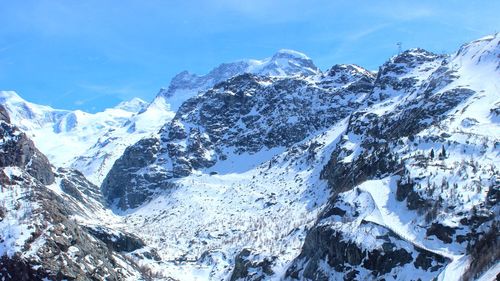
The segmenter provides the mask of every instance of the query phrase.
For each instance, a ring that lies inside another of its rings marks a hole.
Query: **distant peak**
[[[335,76],[339,74],[343,74],[360,75],[358,74],[369,76],[373,76],[375,75],[371,72],[362,67],[355,64],[337,64],[333,66],[327,72],[329,76]]]
[[[185,100],[198,94],[203,91],[207,90],[219,83],[227,80],[233,77],[247,73],[258,75],[280,77],[299,76],[307,76],[320,74],[321,72],[309,57],[302,53],[297,51],[286,49],[281,49],[272,56],[260,60],[254,59],[249,59],[239,60],[227,63],[223,63],[214,68],[206,74],[202,75],[193,74],[187,71],[183,71],[173,77],[168,88],[161,88],[156,98],[161,98],[166,100],[172,110],[176,110]]]
[[[497,32],[497,33],[484,36],[485,37],[480,38],[469,43],[469,44],[474,43],[482,42],[484,41],[488,41],[488,42],[495,39],[496,38],[500,37],[500,33]]]
[[[134,98],[128,101],[124,101],[120,103],[116,106],[113,108],[117,109],[120,109],[131,112],[138,112],[145,108],[146,107],[148,103],[143,100],[139,98]]]
[[[273,55],[273,58],[294,58],[306,60],[311,60],[308,56],[303,53],[294,50],[288,49],[281,49]]]
[[[437,56],[436,54],[426,50],[422,48],[411,48],[407,50],[406,50],[397,56],[405,56],[409,55],[414,56]]]
[[[395,56],[390,59],[389,63],[404,64],[413,64],[417,62],[421,62],[420,63],[428,61],[432,61],[440,57],[441,55],[436,54],[421,48],[411,48]]]

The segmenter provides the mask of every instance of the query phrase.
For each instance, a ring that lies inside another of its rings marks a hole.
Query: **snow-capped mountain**
[[[271,57],[263,60],[244,60],[236,62],[223,64],[215,68],[206,75],[200,76],[183,72],[173,78],[168,90],[161,90],[157,96],[150,104],[138,98],[123,102],[116,106],[94,114],[87,113],[79,110],[73,111],[54,109],[48,106],[31,103],[21,98],[17,93],[10,91],[0,91],[0,103],[4,105],[11,116],[12,122],[28,133],[38,146],[49,158],[51,162],[59,166],[76,168],[95,184],[100,184],[115,161],[127,147],[146,137],[157,134],[160,128],[173,117],[175,113],[169,109],[176,109],[187,99],[198,94],[202,90],[206,90],[218,83],[240,74],[247,73],[271,76],[305,76],[320,73],[320,71],[306,55],[290,50],[281,50]]]
[[[265,156],[260,160],[270,159],[276,152],[281,151],[344,118],[362,105],[375,78],[371,73],[359,67],[346,67],[334,66],[337,70],[329,73],[335,76],[321,75],[309,77],[272,77],[243,74],[220,83],[203,94],[188,100],[179,109],[175,117],[162,130],[157,138],[145,139],[128,149],[103,182],[103,190],[108,196],[109,202],[117,202],[121,209],[133,208],[140,205],[160,187],[168,188],[170,179],[189,175],[194,172],[210,169],[211,172],[224,173],[232,171],[224,166],[230,166],[235,156],[244,154],[253,157],[256,153]],[[338,76],[342,75],[351,77],[344,83],[337,83]],[[128,171],[123,175],[122,170]]]
[[[141,270],[136,264],[131,262],[130,256],[148,253],[151,258],[155,252],[146,247],[141,239],[114,226],[113,231],[106,226],[116,221],[112,213],[104,208],[102,197],[98,187],[87,181],[83,175],[77,171],[53,167],[48,160],[35,146],[28,136],[11,123],[7,111],[0,104],[0,273],[2,280],[118,280],[141,278]]]
[[[0,103],[6,108],[12,122],[29,135],[40,149],[56,166],[71,167],[79,170],[95,184],[100,184],[102,180],[117,158],[122,154],[126,147],[151,134],[159,131],[163,123],[167,121],[173,117],[173,113],[169,111],[166,104],[149,105],[145,102],[137,98],[121,103],[115,107],[93,114],[78,110],[72,111],[54,109],[50,107],[31,103],[21,98],[17,93],[10,91],[0,91]]]
[[[499,181],[498,139],[499,73],[499,36],[495,35],[466,44],[455,54],[449,56],[437,55],[421,49],[411,49],[392,58],[381,67],[376,75],[357,66],[339,65],[324,73],[303,77],[265,77],[246,74],[234,77],[184,102],[173,119],[163,128],[159,138],[146,139],[127,149],[103,182],[102,188],[108,203],[125,213],[127,218],[166,259],[184,261],[182,268],[170,263],[155,267],[181,279],[186,270],[213,280],[221,278],[253,280],[263,279],[352,280],[376,279],[401,280],[421,279],[458,280],[460,276],[483,271],[498,261],[497,241],[490,236],[497,231]],[[481,260],[476,253],[485,253]]]
[[[24,188],[20,181],[39,181],[29,190],[48,191],[65,204],[62,225],[82,232],[84,237],[71,247],[58,247],[63,262],[41,262],[41,269],[65,268],[65,272],[79,272],[84,280],[90,280],[87,274],[95,266],[94,259],[103,260],[103,272],[115,279],[198,280],[495,280],[500,272],[499,230],[500,200],[500,35],[496,34],[465,44],[452,55],[437,55],[422,49],[410,49],[389,59],[374,73],[356,65],[335,65],[323,73],[304,55],[291,51],[281,51],[269,59],[222,64],[204,77],[181,72],[148,106],[135,102],[113,110],[134,111],[123,124],[101,139],[110,141],[94,148],[96,155],[116,144],[115,132],[150,132],[134,144],[124,148],[98,189],[73,170],[49,168],[47,159],[31,145],[34,157],[21,157],[15,162],[5,149],[24,145],[8,145],[13,137],[22,133],[8,125],[0,144],[0,164],[5,174],[3,182],[15,189]],[[38,114],[36,120],[63,120],[67,113],[44,113],[33,109],[14,122]],[[8,222],[28,228],[26,221],[16,221],[27,209],[8,205]],[[19,234],[25,228],[2,235],[12,237],[9,243],[39,245]],[[38,268],[35,251],[15,263]],[[37,206],[46,204],[35,196],[22,204]],[[85,247],[88,236],[95,240],[97,249]],[[0,111],[1,124],[8,124],[7,116]],[[108,245],[108,253],[98,249],[101,242]],[[20,246],[7,248],[13,253],[21,253]],[[158,120],[160,112],[170,112],[170,116]],[[95,250],[91,259],[77,259]],[[58,235],[48,235],[45,241],[58,240]],[[20,199],[12,192],[3,198]],[[96,156],[87,153],[89,164]],[[74,268],[77,262],[84,262],[83,267]],[[71,120],[58,127],[67,128]],[[110,269],[114,261],[119,270]],[[51,223],[50,208],[46,215]]]
[[[264,76],[284,77],[297,76],[309,76],[319,74],[321,71],[316,67],[311,59],[305,55],[297,51],[282,49],[271,57],[261,60],[250,59],[237,61],[229,63],[224,63],[215,68],[205,75],[197,75],[184,71],[175,76],[172,80],[168,88],[162,88],[158,94],[158,98],[165,98],[170,106],[170,109],[175,111],[181,106],[183,102],[192,97],[197,95],[199,92],[207,90],[219,83],[237,75],[248,73]]]
[[[374,88],[374,103],[352,115],[345,131],[322,172],[322,178],[328,180],[333,195],[306,239],[301,253],[288,270],[286,275],[293,278],[334,279],[346,274],[357,279],[374,278],[409,280],[417,276],[423,280],[469,280],[477,277],[491,266],[498,274],[498,194],[500,186],[499,178],[498,137],[499,127],[497,110],[500,103],[499,87],[500,61],[500,36],[494,35],[466,44],[455,54],[449,57],[437,56],[419,49],[411,50],[393,58],[381,67]]]

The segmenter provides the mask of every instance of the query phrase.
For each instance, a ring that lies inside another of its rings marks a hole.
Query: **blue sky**
[[[337,63],[354,63],[373,70],[397,52],[396,42],[401,41],[404,48],[420,47],[436,52],[453,52],[463,43],[500,30],[500,1],[332,1],[261,0],[245,1],[215,0],[208,1],[106,0],[32,0],[14,1],[0,0],[0,89],[16,91],[27,100],[60,108],[96,111],[134,97],[151,100],[160,88],[167,86],[174,75],[183,70],[203,74],[220,63],[245,58],[264,58],[283,48],[293,49],[306,53],[323,70]]]

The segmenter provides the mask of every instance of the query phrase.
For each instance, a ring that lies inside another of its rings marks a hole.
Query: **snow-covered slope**
[[[466,44],[455,54],[448,56],[433,54],[421,49],[412,49],[392,58],[381,67],[375,79],[372,73],[352,65],[337,65],[325,73],[302,77],[266,77],[247,74],[237,76],[220,83],[183,103],[176,115],[163,129],[158,138],[146,139],[127,149],[108,175],[102,187],[109,204],[114,206],[136,233],[159,249],[163,263],[148,262],[159,272],[178,279],[201,280],[373,280],[457,280],[462,276],[478,276],[498,260],[499,172],[499,73],[499,34]]]
[[[121,220],[104,207],[102,197],[98,187],[87,181],[80,172],[64,169],[55,169],[27,136],[16,127],[12,125],[4,109],[0,104],[0,248],[0,276],[3,280],[138,280],[142,275],[141,270],[136,264],[131,262],[130,256],[140,257],[144,253],[153,253],[140,239],[124,231],[118,226],[110,231],[105,225],[115,224]]]
[[[278,275],[269,274],[264,280],[278,280],[280,275],[285,271],[288,264],[299,252],[308,227],[313,224],[321,207],[327,201],[328,193],[325,183],[319,181],[319,172],[328,159],[323,156],[328,155],[339,136],[345,128],[346,119],[335,126],[324,131],[316,137],[301,142],[286,150],[263,151],[254,155],[234,155],[228,158],[229,163],[219,163],[218,172],[225,165],[230,172],[234,162],[246,161],[245,168],[239,166],[237,172],[218,173],[198,173],[174,181],[175,187],[156,196],[154,200],[136,209],[125,216],[125,222],[134,233],[139,233],[152,246],[158,249],[163,262],[159,263],[143,261],[165,276],[170,276],[178,280],[225,280],[233,275],[234,260],[244,249],[269,262],[269,268]]]
[[[413,280],[417,276],[427,280],[435,277],[439,280],[472,280],[496,263],[500,257],[498,249],[499,181],[500,160],[498,146],[500,127],[498,120],[498,109],[500,102],[500,36],[496,34],[464,45],[457,53],[447,57],[433,55],[418,49],[408,51],[390,60],[380,69],[369,106],[351,116],[346,132],[332,154],[330,162],[323,171],[323,178],[329,181],[333,194],[327,207],[306,240],[304,249],[286,273],[290,279],[303,278],[340,278],[339,270],[357,279],[382,278],[389,280]],[[338,239],[351,242],[366,258],[358,259],[340,258],[328,251],[328,247],[339,247]],[[384,248],[385,258],[373,259],[371,255]],[[391,242],[379,234],[380,228],[390,232]],[[398,245],[397,240],[411,242],[410,246]],[[397,256],[390,257],[390,252],[398,252]]]
[[[102,188],[107,197],[109,203],[115,202],[120,209],[135,208],[155,194],[156,190],[170,188],[169,179],[186,176],[197,171],[209,171],[221,173],[237,172],[242,168],[232,166],[227,161],[238,161],[232,157],[244,159],[243,154],[252,159],[255,155],[266,155],[265,160],[346,117],[355,110],[363,105],[363,100],[367,97],[374,78],[373,74],[360,68],[339,68],[333,77],[328,74],[305,77],[269,77],[246,74],[239,75],[217,85],[203,94],[186,101],[181,107],[174,118],[163,127],[160,135],[155,138],[146,139],[127,149],[104,180]],[[351,78],[343,84],[335,82],[341,72]]]
[[[99,184],[118,157],[122,154],[126,147],[151,134],[158,132],[162,124],[173,117],[173,113],[169,111],[167,105],[163,104],[149,105],[145,102],[136,98],[100,112],[93,114],[87,113],[79,110],[71,111],[54,109],[50,107],[27,102],[16,93],[11,91],[0,91],[0,102],[7,110],[13,123],[17,125],[32,138],[41,151],[48,156],[51,162],[58,166],[77,168],[86,175],[92,182]],[[150,110],[145,111],[146,107]]]
[[[17,167],[26,171],[5,170],[8,179],[38,177],[49,183],[47,188],[70,204],[76,223],[90,235],[113,246],[114,252],[127,249],[117,260],[126,270],[126,276],[170,280],[486,280],[498,276],[500,196],[500,35],[496,34],[466,44],[454,55],[439,55],[420,49],[411,49],[391,58],[375,74],[355,65],[336,65],[321,74],[308,58],[292,51],[281,51],[271,59],[224,64],[205,76],[182,74],[149,105],[128,119],[122,127],[132,132],[147,132],[155,126],[161,131],[126,148],[107,175],[99,191],[76,172],[61,170],[52,176],[33,168],[47,163],[41,155],[35,163],[20,157]],[[170,107],[169,102],[180,105],[175,115],[165,119],[154,119]],[[103,138],[102,147],[114,147],[113,133]],[[19,228],[12,228],[13,241],[25,241]],[[39,118],[51,119],[51,114],[41,114]],[[9,218],[17,216],[9,206]],[[130,241],[136,241],[131,249],[126,247]],[[95,146],[97,156],[102,146]],[[96,157],[89,153],[89,162]]]

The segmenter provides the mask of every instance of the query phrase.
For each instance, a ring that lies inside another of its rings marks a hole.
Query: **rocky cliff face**
[[[102,186],[108,203],[123,210],[140,206],[147,207],[151,198],[165,190],[175,190],[178,182],[184,188],[197,180],[195,176],[214,175],[214,181],[226,179],[225,175],[236,171],[237,167],[227,168],[227,164],[240,157],[247,159],[262,153],[276,156],[261,161],[248,185],[252,191],[257,179],[276,172],[276,179],[292,170],[296,172],[296,181],[315,182],[314,173],[307,179],[301,174],[312,168],[290,162],[296,157],[309,164],[309,159],[328,158],[319,176],[328,186],[331,193],[313,227],[308,230],[300,253],[289,265],[283,279],[340,280],[413,280],[417,276],[424,280],[464,274],[465,266],[460,265],[478,249],[491,244],[491,230],[496,229],[499,206],[492,199],[498,192],[498,163],[490,157],[498,145],[498,115],[498,82],[499,35],[471,42],[451,56],[437,55],[421,49],[411,49],[391,58],[374,74],[354,65],[336,65],[323,74],[301,77],[279,77],[242,74],[223,81],[183,103],[173,119],[163,127],[158,138],[147,139],[131,147],[116,163]],[[283,270],[281,256],[241,249],[232,253],[234,260],[233,279],[263,280]],[[480,263],[471,258],[471,270],[476,274],[492,265],[499,252],[491,249]],[[324,143],[311,141],[327,133],[337,136]],[[276,204],[272,197],[265,208]],[[291,237],[296,229],[280,236]],[[451,268],[462,268],[460,272],[450,273]],[[494,82],[484,83],[482,77]]]
[[[0,137],[2,152],[0,155],[0,166],[4,167],[9,166],[14,166],[21,167],[27,171],[32,176],[44,184],[52,184],[54,181],[54,175],[52,171],[52,168],[45,155],[44,155],[37,149],[32,141],[22,132],[10,124],[10,119],[7,113],[3,107],[0,107],[1,120],[0,125]]]
[[[438,273],[447,262],[456,263],[461,256],[469,251],[464,246],[478,244],[472,240],[487,233],[499,223],[494,217],[499,208],[489,205],[488,194],[498,190],[497,167],[493,162],[484,159],[496,146],[496,137],[486,132],[481,133],[482,143],[472,141],[479,132],[456,120],[467,120],[469,114],[484,116],[483,127],[496,126],[489,109],[498,97],[497,90],[474,80],[473,75],[463,65],[468,65],[479,56],[483,57],[500,52],[497,36],[467,44],[453,57],[437,56],[419,49],[407,51],[392,59],[381,67],[374,85],[369,106],[351,115],[346,132],[332,153],[330,162],[323,168],[322,177],[327,180],[332,190],[332,196],[317,224],[309,233],[301,253],[287,272],[289,279],[327,280],[348,273],[343,279],[354,280],[366,278],[380,279],[380,274],[392,272],[392,279],[405,280],[420,269]],[[355,236],[366,230],[366,223],[377,223],[377,227],[392,231],[392,239],[414,241],[414,251],[393,252],[395,248],[387,249],[382,245],[383,252],[372,255],[378,259],[369,263],[371,242],[359,242]],[[453,252],[429,250],[431,243],[426,239],[437,240],[439,244],[452,244],[461,250]],[[476,71],[492,74],[498,72],[498,56],[480,67],[476,65]],[[481,159],[482,164],[473,161],[476,168],[489,166],[491,170],[465,172],[470,168],[464,161],[465,157]],[[480,230],[470,226],[467,222],[477,219],[478,213],[483,218]],[[499,255],[498,251],[492,250],[487,253],[489,261]],[[351,209],[343,207],[352,203],[352,192],[356,194],[355,207]],[[471,193],[470,186],[477,177],[485,180],[476,181],[477,190]],[[361,214],[360,226],[347,226]],[[427,231],[413,229],[406,222],[411,217],[413,225]],[[411,210],[415,213],[395,213],[400,208]],[[392,213],[399,222],[388,221]],[[414,268],[408,271],[406,263],[413,263]],[[370,269],[368,275],[358,268]],[[472,49],[467,57],[463,49]],[[365,210],[358,208],[362,204],[367,204]],[[471,201],[471,195],[481,199]],[[463,220],[460,225],[450,222]],[[357,201],[364,196],[369,196],[366,200]],[[469,84],[463,84],[461,80],[468,80]],[[468,174],[465,178],[459,169]],[[395,259],[386,263],[385,258]]]
[[[298,77],[282,78],[257,76],[250,74],[244,74],[220,83],[203,94],[186,101],[180,108],[173,120],[162,129],[159,139],[150,139],[144,140],[129,148],[117,162],[104,181],[102,187],[109,203],[117,202],[121,209],[134,208],[143,203],[159,188],[168,187],[167,179],[185,177],[193,172],[209,168],[219,162],[243,153],[254,154],[260,151],[278,148],[286,148],[303,140],[315,132],[328,127],[349,115],[353,111],[362,106],[374,80],[373,74],[361,68],[352,66],[336,66],[329,74],[316,76],[309,78]]]
[[[129,147],[113,166],[100,189],[86,180],[82,174],[69,169],[54,169],[46,161],[32,167],[33,162],[0,155],[7,166],[1,168],[0,180],[6,188],[0,201],[8,203],[0,210],[2,229],[9,229],[1,245],[8,249],[1,261],[6,275],[18,269],[27,272],[25,279],[39,277],[95,279],[134,279],[156,275],[165,279],[248,280],[460,280],[473,280],[490,268],[493,273],[500,257],[498,235],[500,208],[500,164],[497,159],[499,144],[500,36],[494,35],[466,44],[453,56],[437,55],[421,49],[411,49],[391,58],[375,74],[355,65],[336,65],[321,74],[307,57],[292,51],[282,51],[267,60],[225,64],[203,77],[184,73],[174,80],[171,91],[155,101],[162,104],[186,90],[175,116],[161,126],[161,130]],[[23,142],[29,147],[29,140],[10,124],[0,106],[1,144],[28,159],[38,158],[36,149],[24,149],[16,143]],[[153,103],[140,114],[154,118]],[[51,171],[53,179],[48,181],[40,171]],[[113,208],[114,215],[103,204]],[[66,238],[63,229],[72,235]]]
[[[77,218],[92,219],[103,210],[102,197],[98,188],[84,178],[80,172],[63,169],[54,170],[44,155],[37,150],[30,139],[16,127],[8,123],[9,117],[0,106],[1,117],[0,124],[0,184],[1,188],[0,199],[0,228],[2,232],[0,236],[0,275],[5,280],[96,280],[100,279],[117,280],[140,276],[136,265],[130,263],[121,252],[130,252],[134,250],[128,248],[115,250],[107,245],[110,241],[105,241],[81,225]],[[112,245],[119,243],[119,239],[115,239]]]
[[[0,121],[3,121],[7,123],[10,123],[10,118],[6,109],[1,105],[0,106]]]

